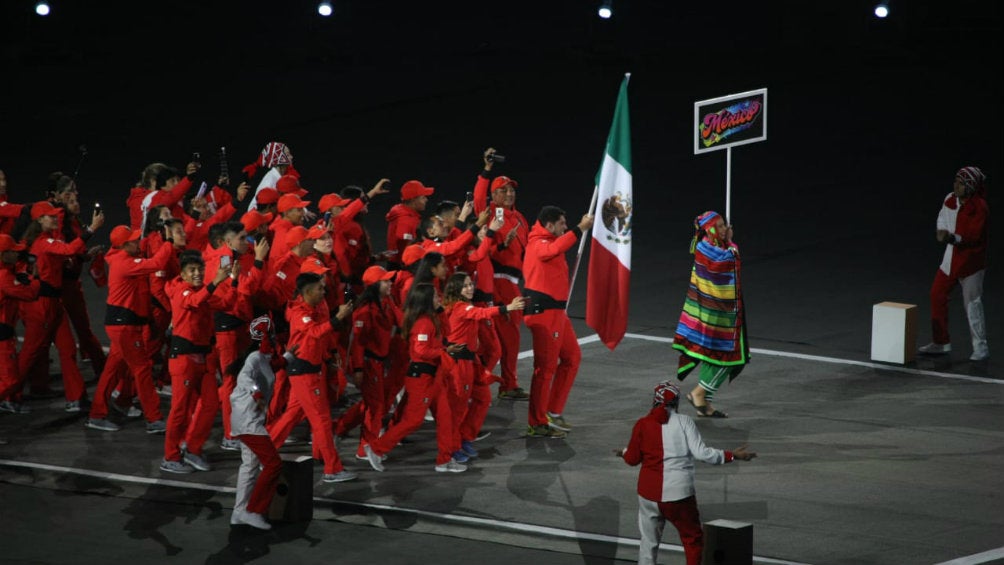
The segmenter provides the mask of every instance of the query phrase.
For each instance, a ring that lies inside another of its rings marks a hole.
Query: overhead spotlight
[[[50,11],[50,5],[46,2],[42,1],[37,3],[35,7],[35,13],[40,16],[45,16],[49,15]]]
[[[326,17],[331,16],[333,12],[332,3],[324,1],[326,2],[321,2],[318,6],[318,11],[319,15]]]
[[[613,14],[612,9],[612,0],[604,0],[601,4],[598,10],[598,14],[600,18],[605,19],[611,18]]]
[[[888,5],[884,3],[879,3],[881,4],[876,5],[874,9],[874,15],[879,18],[882,19],[886,18],[889,14],[889,9]]]

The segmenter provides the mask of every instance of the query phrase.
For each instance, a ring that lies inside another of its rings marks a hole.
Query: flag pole
[[[580,240],[576,258],[571,278],[568,297],[566,301],[566,313],[571,300],[571,296],[575,283],[586,241],[592,234],[583,232]],[[597,202],[599,185],[597,184],[592,195],[588,215],[594,216],[595,209]]]

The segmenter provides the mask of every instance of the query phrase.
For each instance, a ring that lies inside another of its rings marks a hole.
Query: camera
[[[201,161],[201,157],[199,152],[193,152],[192,155],[191,161],[196,163],[200,163]]]
[[[330,210],[324,214],[323,219],[323,223],[325,227],[330,223],[332,218],[332,214]]]
[[[353,304],[356,299],[356,294],[352,288],[351,284],[345,284],[344,289],[344,304]]]
[[[95,202],[94,205],[94,212],[97,213],[103,213],[102,208],[100,202]]]
[[[507,160],[505,156],[497,153],[489,153],[486,158],[488,162],[493,163],[503,163]]]
[[[473,192],[469,191],[467,191],[465,197],[466,201],[471,202],[469,201],[473,201],[474,195],[473,197]]]
[[[26,250],[18,251],[18,261],[26,263],[30,265],[35,263],[37,259],[37,256],[31,253]]]

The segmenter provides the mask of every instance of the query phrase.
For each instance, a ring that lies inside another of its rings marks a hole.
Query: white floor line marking
[[[1004,558],[1004,547],[1002,547],[980,553],[962,557],[936,564],[937,565],[976,565]]]
[[[414,509],[395,507],[389,505],[340,500],[326,497],[313,497],[315,502],[343,505],[381,511],[391,511],[432,518],[443,521],[509,530],[516,532],[536,534],[572,540],[583,540],[603,542],[631,546],[639,546],[639,539],[590,533],[544,526],[433,512]],[[0,466],[34,469],[60,473],[74,474],[128,483],[169,486],[222,493],[235,493],[235,488],[199,483],[169,480],[111,473],[37,463],[0,459]],[[753,561],[775,565],[809,565],[804,563],[754,556]],[[659,548],[678,553],[684,552],[682,546],[663,543]]]
[[[784,357],[837,364],[851,365],[918,375],[961,380],[991,384],[1004,385],[1004,380],[982,377],[908,368],[882,364],[829,357],[810,355],[765,349],[751,348],[752,353],[764,355]],[[672,338],[630,333],[626,333],[624,337],[663,343],[672,343]],[[585,344],[600,341],[597,334],[578,339],[580,344]],[[530,358],[534,355],[532,349],[519,353],[519,359]]]

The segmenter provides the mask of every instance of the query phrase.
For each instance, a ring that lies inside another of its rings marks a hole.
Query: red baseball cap
[[[401,189],[401,197],[402,201],[410,200],[422,196],[428,196],[434,193],[434,188],[423,185],[420,181],[414,180],[405,182]]]
[[[308,230],[302,226],[295,226],[286,232],[285,242],[288,248],[290,249],[307,239]]]
[[[318,224],[310,228],[307,233],[306,239],[313,239],[315,240],[323,238],[329,232],[324,225]]]
[[[43,216],[58,216],[60,210],[47,201],[39,201],[32,205],[30,212],[31,219],[35,220]]]
[[[267,205],[276,203],[279,199],[279,194],[277,190],[273,188],[264,188],[257,192],[255,198],[257,203]]]
[[[320,260],[315,257],[312,257],[307,259],[302,263],[300,273],[310,273],[322,275],[330,271]]]
[[[352,199],[343,199],[336,193],[324,194],[320,199],[318,206],[320,211],[323,213],[328,211],[334,207],[344,207],[351,203]]]
[[[16,242],[13,237],[8,234],[0,234],[0,252],[9,251],[21,251],[26,249],[26,244]]]
[[[279,213],[284,213],[289,210],[295,208],[306,208],[311,202],[302,200],[295,194],[286,194],[279,198],[277,208]]]
[[[401,261],[405,266],[409,266],[418,261],[426,255],[427,250],[418,244],[413,244],[406,247],[402,254]]]
[[[362,279],[364,286],[369,286],[383,280],[389,280],[395,276],[395,271],[388,271],[382,267],[377,265],[373,265],[366,269],[363,274]]]
[[[494,192],[494,191],[505,187],[506,185],[511,184],[514,188],[518,188],[518,183],[514,180],[509,177],[503,175],[495,178],[491,184],[491,191]]]
[[[253,210],[246,213],[241,217],[240,221],[244,227],[245,231],[249,233],[253,232],[258,229],[261,225],[268,224],[273,218],[273,213],[267,213],[263,214],[255,210]]]
[[[295,194],[302,197],[306,195],[308,191],[300,186],[298,177],[288,174],[283,176],[277,181],[275,189],[282,194]]]
[[[120,247],[130,241],[139,240],[142,236],[142,232],[139,230],[133,230],[128,226],[122,225],[118,225],[111,230],[110,237],[110,241],[113,247]]]

